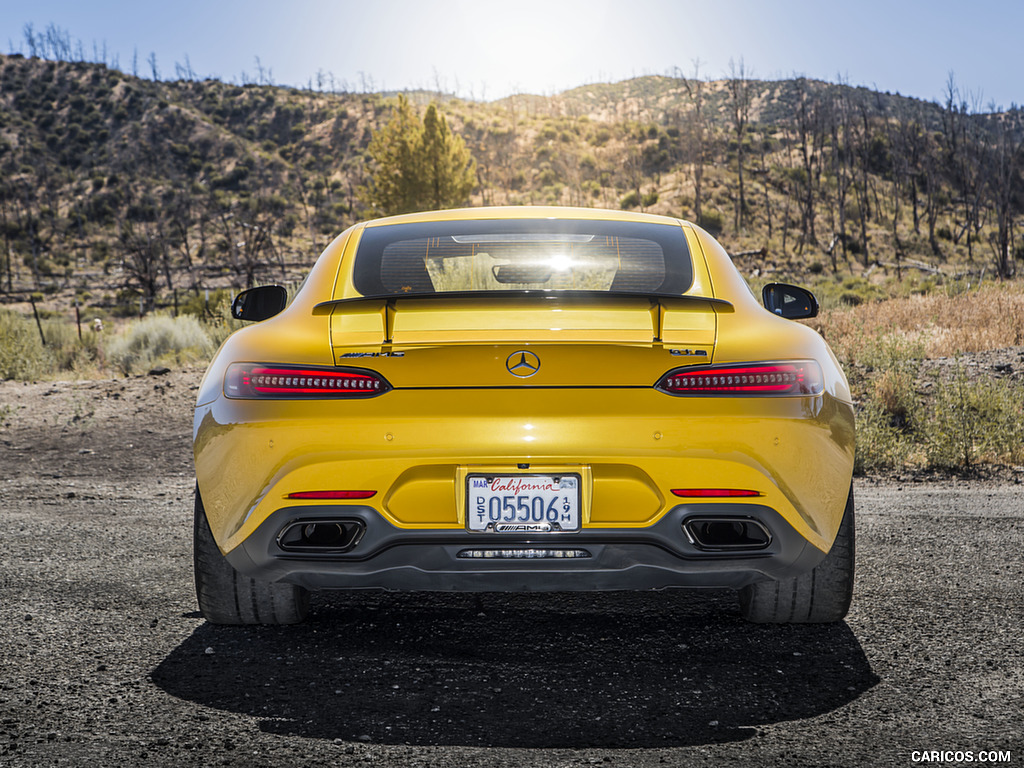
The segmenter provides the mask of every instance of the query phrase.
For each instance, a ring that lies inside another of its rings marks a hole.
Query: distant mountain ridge
[[[548,204],[640,209],[691,219],[720,235],[731,251],[761,253],[757,271],[868,270],[871,263],[919,261],[937,269],[946,264],[984,260],[1010,275],[1018,260],[1014,228],[1023,210],[1020,111],[978,115],[961,102],[948,105],[809,79],[684,82],[667,76],[644,76],[616,83],[583,85],[553,96],[514,95],[488,103],[425,91],[407,93],[413,104],[439,103],[476,158],[478,180],[469,204]],[[342,228],[378,213],[367,207],[360,190],[367,180],[369,140],[390,118],[393,99],[379,93],[345,93],[190,78],[164,82],[135,77],[101,64],[0,55],[0,291],[15,299],[31,291],[98,291],[127,306],[164,301],[176,289],[296,278]],[[692,92],[700,85],[703,113],[698,120]],[[739,113],[737,91],[746,99]]]

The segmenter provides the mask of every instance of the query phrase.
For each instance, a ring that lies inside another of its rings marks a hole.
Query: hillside
[[[1024,207],[1021,173],[1021,113],[981,114],[951,86],[947,105],[816,81],[696,80],[645,76],[620,83],[587,85],[550,97],[520,95],[485,104],[420,91],[409,96],[419,106],[436,99],[477,160],[478,180],[470,204],[558,204],[639,209],[685,217],[713,230],[739,259],[745,272],[813,282],[828,297],[855,303],[871,296],[905,292],[962,274],[1011,277],[1024,253],[1015,231]],[[330,239],[353,222],[376,214],[361,200],[370,137],[387,121],[393,101],[387,96],[191,80],[153,82],[96,64],[13,56],[0,56],[0,301],[21,303],[31,293],[77,299],[97,313],[131,314],[219,287],[239,288],[258,281],[296,281]]]

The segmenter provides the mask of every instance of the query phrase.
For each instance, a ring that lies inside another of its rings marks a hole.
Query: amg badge
[[[545,522],[540,523],[497,523],[494,527],[495,532],[500,533],[533,533],[550,532],[552,529],[552,524]]]

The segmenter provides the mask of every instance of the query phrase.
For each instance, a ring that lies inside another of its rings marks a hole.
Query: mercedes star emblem
[[[540,366],[540,362],[537,355],[528,351],[518,351],[507,357],[506,366],[510,373],[518,377],[525,378],[534,375],[538,370]]]

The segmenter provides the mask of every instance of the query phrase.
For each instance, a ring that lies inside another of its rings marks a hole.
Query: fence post
[[[46,346],[46,341],[41,324],[40,318],[36,307],[35,298],[30,295],[30,301],[40,337],[43,346]]]

